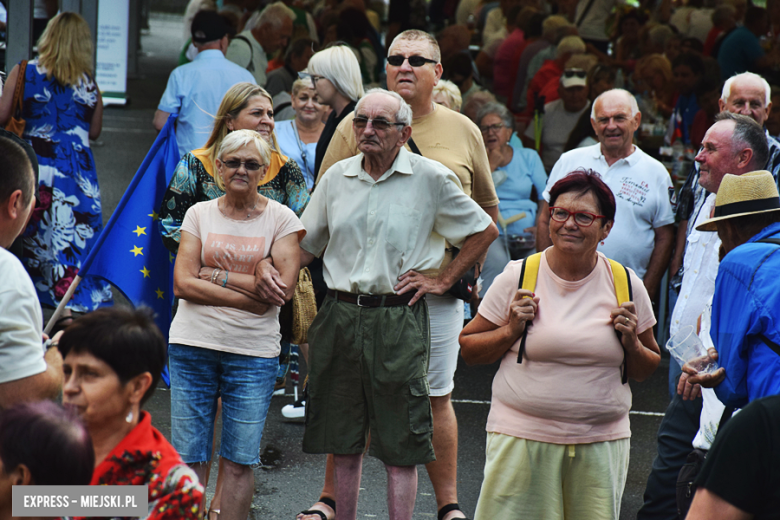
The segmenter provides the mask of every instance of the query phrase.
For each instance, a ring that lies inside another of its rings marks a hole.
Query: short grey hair
[[[307,72],[325,77],[333,84],[337,91],[352,101],[356,101],[364,95],[364,91],[359,62],[353,51],[345,45],[337,45],[324,49],[314,54],[308,63]]]
[[[731,88],[735,82],[748,79],[757,81],[761,83],[764,89],[765,95],[765,107],[768,106],[771,101],[771,88],[767,81],[760,75],[750,72],[746,72],[729,77],[724,84],[721,97],[721,100],[726,104],[731,94]]]
[[[253,130],[243,129],[230,132],[223,140],[219,148],[217,156],[221,162],[224,156],[234,152],[248,145],[253,145],[259,154],[263,162],[263,165],[269,165],[271,159],[272,151],[268,142],[257,132]],[[225,186],[220,175],[215,175],[215,180],[217,185],[221,190],[225,191]]]
[[[624,96],[626,100],[629,105],[631,112],[631,116],[634,117],[640,112],[636,98],[629,92],[623,89],[616,88],[604,92],[595,99],[592,106],[591,115],[591,119],[595,120],[596,118],[595,112],[597,103],[602,97],[611,93],[619,93]]]
[[[766,136],[762,127],[754,120],[750,117],[729,112],[721,112],[715,116],[715,122],[730,121],[734,122],[734,128],[731,140],[732,151],[737,152],[748,148],[753,151],[753,156],[751,162],[752,169],[763,169],[766,165],[769,159],[769,151]]]
[[[395,92],[379,88],[374,88],[367,91],[357,104],[354,111],[355,115],[357,115],[362,107],[363,103],[367,97],[373,94],[383,94],[393,98],[398,102],[399,107],[394,116],[395,122],[402,123],[406,126],[411,126],[413,116],[411,107],[409,105],[400,95]]]
[[[430,58],[439,63],[441,62],[441,53],[439,45],[436,39],[430,34],[424,31],[415,29],[411,29],[402,32],[395,37],[387,50],[392,50],[392,49],[398,41],[422,41],[427,42],[430,48],[431,52]]]
[[[477,125],[481,125],[483,118],[492,114],[500,117],[505,127],[514,131],[515,119],[505,105],[497,102],[489,102],[482,106],[477,113],[476,121]]]
[[[293,21],[297,18],[295,12],[287,6],[282,1],[278,1],[269,5],[261,11],[257,20],[256,26],[261,26],[265,24],[268,24],[275,28],[281,28],[286,17]]]

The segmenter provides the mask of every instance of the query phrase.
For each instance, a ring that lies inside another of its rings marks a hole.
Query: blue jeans
[[[217,398],[222,397],[222,427],[220,456],[238,464],[250,465],[259,463],[259,450],[265,421],[270,404],[278,368],[278,358],[260,358],[171,343],[169,347],[169,361],[171,376],[171,407],[172,443],[186,464],[210,461],[212,448],[214,423],[217,407]]]

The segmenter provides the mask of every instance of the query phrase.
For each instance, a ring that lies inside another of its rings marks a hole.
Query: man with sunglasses
[[[330,167],[322,177],[301,219],[309,233],[301,243],[302,266],[321,254],[329,294],[309,330],[310,354],[310,378],[303,449],[308,453],[334,453],[339,518],[355,519],[363,453],[369,430],[371,434],[370,454],[385,462],[388,472],[388,503],[390,518],[411,519],[417,488],[416,464],[430,463],[440,455],[432,442],[434,417],[428,399],[428,367],[430,334],[428,308],[421,298],[444,294],[485,251],[499,233],[488,215],[461,190],[456,175],[440,163],[407,151],[404,146],[411,135],[412,110],[398,94],[374,88],[359,101],[350,122],[359,153]],[[445,239],[461,247],[460,254],[433,278],[418,274],[441,266],[445,251]],[[308,511],[303,517],[323,514]]]
[[[386,71],[388,89],[399,94],[411,107],[413,112],[412,137],[418,154],[441,163],[456,174],[465,193],[496,221],[498,214],[498,201],[482,136],[477,126],[466,117],[433,102],[433,89],[443,73],[438,42],[427,33],[416,30],[407,30],[398,35],[390,45]],[[459,350],[458,338],[463,322],[463,302],[451,296],[433,296],[426,299],[431,315],[431,359],[428,374],[430,397],[435,426],[433,440],[437,460],[426,465],[436,496],[438,511],[446,510],[441,520],[464,518],[457,503],[457,420],[450,399]],[[338,161],[354,156],[359,150],[352,129],[352,119],[349,115],[339,125],[327,151],[319,172],[320,176]],[[425,283],[426,277],[439,275],[453,257],[448,251],[440,268],[413,275],[413,283]],[[484,257],[479,259],[478,266],[484,263]],[[406,143],[409,149],[414,150],[410,143]]]
[[[655,298],[664,272],[669,262],[673,241],[673,215],[670,200],[673,184],[665,167],[633,144],[633,136],[642,121],[635,98],[623,89],[613,89],[602,94],[595,100],[591,113],[591,122],[599,140],[598,144],[569,151],[562,155],[552,170],[543,197],[548,200],[549,190],[560,178],[579,168],[592,169],[599,172],[614,194],[617,205],[615,224],[608,238],[599,245],[599,250],[607,256],[631,268],[643,281],[651,300]],[[541,250],[552,244],[549,235],[549,215],[547,203],[543,201],[539,209],[537,220],[537,249]]]

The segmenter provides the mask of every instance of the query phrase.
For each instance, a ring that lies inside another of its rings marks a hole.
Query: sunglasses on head
[[[415,55],[407,57],[400,55],[393,55],[387,57],[387,61],[390,65],[395,66],[401,66],[407,58],[410,66],[417,68],[422,66],[427,63],[437,64],[438,62],[434,60]]]
[[[577,77],[580,78],[586,78],[588,73],[584,70],[580,69],[568,69],[564,71],[564,77],[567,78]]]

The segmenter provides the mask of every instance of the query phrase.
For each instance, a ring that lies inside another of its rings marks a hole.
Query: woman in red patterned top
[[[85,423],[93,441],[96,465],[91,481],[91,485],[148,485],[148,519],[197,519],[202,517],[201,506],[204,491],[195,473],[184,464],[175,449],[151,423],[151,416],[140,409],[157,386],[166,357],[166,343],[149,312],[113,307],[99,310],[84,316],[70,326],[59,341],[59,348],[62,354],[64,374],[63,404],[77,413]]]

